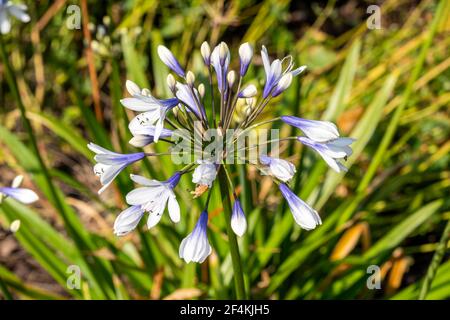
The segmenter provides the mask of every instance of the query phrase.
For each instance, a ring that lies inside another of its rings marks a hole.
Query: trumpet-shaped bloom
[[[287,201],[294,219],[298,225],[302,228],[306,230],[311,230],[322,224],[320,217],[317,212],[308,205],[296,195],[283,183],[279,184],[279,188],[283,196]]]
[[[162,45],[158,45],[158,54],[162,62],[181,77],[185,77],[185,72],[178,61],[169,49]]]
[[[266,81],[265,86],[263,92],[263,98],[267,98],[272,91],[277,85],[281,78],[288,73],[291,73],[292,76],[297,76],[306,69],[306,66],[302,66],[293,70],[292,70],[294,66],[291,55],[282,59],[284,60],[275,59],[271,64],[270,62],[266,47],[264,45],[262,48],[261,55],[265,71],[266,77]],[[288,63],[287,67],[283,71],[283,63],[287,59]]]
[[[337,128],[335,124],[329,121],[311,120],[300,118],[293,116],[282,116],[281,120],[288,124],[298,128],[310,139],[316,142],[324,142],[336,139],[340,136]]]
[[[192,182],[198,184],[202,185],[206,185],[210,187],[216,178],[217,174],[217,168],[215,164],[209,161],[200,161],[200,165],[196,167],[192,176]]]
[[[121,103],[127,108],[134,111],[143,112],[134,118],[130,123],[130,129],[140,125],[148,124],[149,125],[155,125],[155,131],[153,137],[154,142],[158,142],[160,136],[163,130],[164,122],[167,112],[177,105],[179,103],[178,99],[174,98],[160,100],[153,97],[147,89],[141,89],[134,83],[128,80],[126,84],[128,91],[132,97],[122,99]]]
[[[156,126],[150,125],[142,125],[137,121],[129,128],[131,133],[133,134],[133,138],[128,142],[132,145],[136,147],[144,147],[154,142],[157,129]],[[167,138],[172,136],[173,132],[172,130],[166,129],[163,128],[160,133],[159,138]]]
[[[200,216],[194,229],[187,237],[183,239],[180,245],[179,252],[179,256],[187,262],[185,263],[193,262],[202,263],[211,253],[212,249],[209,243],[207,235],[208,214],[207,211],[203,211]]]
[[[246,218],[241,205],[240,201],[236,198],[233,207],[231,221],[231,226],[234,233],[239,236],[242,237],[245,232],[247,228],[247,223]]]
[[[114,233],[118,236],[123,236],[134,230],[136,228],[144,214],[144,210],[139,206],[132,206],[121,212],[115,221],[114,226]]]
[[[298,137],[299,141],[318,152],[319,154],[326,162],[331,168],[337,172],[341,172],[342,171],[346,172],[347,168],[340,162],[340,159],[345,159],[352,154],[352,150],[349,145],[355,141],[354,139],[350,138],[339,138],[323,143],[316,142],[306,137]]]
[[[6,34],[10,32],[11,28],[10,16],[13,16],[23,22],[26,23],[30,21],[30,16],[26,13],[27,9],[27,6],[23,4],[14,4],[10,1],[1,0],[0,3],[0,34]]]
[[[140,206],[141,209],[149,213],[147,224],[149,229],[155,226],[159,222],[167,205],[170,218],[175,223],[180,222],[180,208],[173,190],[180,180],[181,174],[180,172],[176,172],[172,177],[165,181],[151,180],[138,175],[131,175],[131,180],[145,187],[138,188],[128,193],[126,197],[127,203],[134,206]]]
[[[178,99],[184,103],[190,108],[186,109],[190,112],[194,112],[198,117],[202,117],[205,113],[204,108],[200,101],[201,101],[198,91],[195,87],[191,89],[188,85],[180,83],[176,83],[176,95]]]
[[[271,175],[284,182],[291,180],[295,173],[296,169],[294,165],[288,161],[278,158],[261,155],[260,158],[260,162],[267,167],[268,174]]]
[[[96,153],[94,159],[98,162],[94,167],[94,173],[100,177],[100,181],[103,186],[98,192],[99,194],[103,192],[111,183],[114,179],[124,168],[133,163],[144,158],[145,154],[143,152],[128,154],[124,154],[116,153],[101,147],[93,143],[90,143],[86,146],[92,151]]]
[[[17,176],[13,181],[11,187],[0,187],[0,196],[11,197],[12,198],[16,200],[25,204],[29,204],[34,202],[38,200],[39,199],[37,194],[33,191],[29,189],[25,188],[19,188],[20,185],[23,179],[23,177],[21,176]]]

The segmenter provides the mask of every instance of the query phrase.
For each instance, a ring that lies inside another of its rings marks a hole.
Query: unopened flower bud
[[[209,45],[206,41],[202,43],[201,48],[201,54],[203,58],[204,62],[206,66],[209,66],[211,61],[210,62],[211,50]]]
[[[257,90],[255,86],[251,84],[252,85],[249,85],[241,91],[238,95],[239,98],[250,98],[256,96],[257,92]]]
[[[239,49],[240,65],[240,75],[243,76],[245,75],[247,71],[253,55],[253,50],[251,46],[247,41],[246,43],[242,44]]]
[[[195,80],[195,75],[190,71],[188,71],[186,75],[186,81],[189,86],[193,87]]]
[[[174,92],[176,87],[176,81],[173,75],[172,74],[168,74],[167,79],[166,81],[168,86],[172,92]]]
[[[236,75],[234,71],[232,69],[227,75],[227,81],[229,85],[230,88],[233,87],[234,83],[236,79]]]
[[[203,83],[201,83],[198,87],[198,91],[202,99],[204,97],[205,93],[205,87]]]
[[[223,67],[225,64],[225,62],[229,54],[229,50],[227,44],[223,42],[221,42],[219,46],[219,55],[220,63]]]
[[[292,77],[292,73],[288,73],[282,76],[276,87],[272,93],[272,97],[276,97],[277,96],[287,89],[290,85],[292,81],[293,75]]]

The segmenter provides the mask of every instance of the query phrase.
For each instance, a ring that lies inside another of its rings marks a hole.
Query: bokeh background
[[[265,44],[273,58],[292,54],[297,64],[306,64],[309,70],[295,81],[283,98],[269,107],[264,118],[288,114],[337,122],[342,134],[357,139],[347,175],[332,173],[314,153],[298,144],[283,144],[284,156],[290,155],[298,170],[293,185],[296,193],[319,210],[324,224],[312,232],[301,231],[270,179],[259,176],[252,167],[238,166],[232,176],[248,217],[249,229],[240,245],[249,298],[274,299],[419,299],[445,299],[450,297],[449,224],[450,171],[449,167],[450,37],[450,1],[418,1],[304,1],[277,0],[209,1],[205,0],[49,1],[26,1],[32,20],[26,25],[14,20],[12,32],[2,38],[17,83],[20,99],[13,95],[5,80],[5,66],[0,64],[0,185],[8,185],[17,173],[25,176],[24,185],[38,192],[41,201],[27,207],[9,199],[0,204],[0,298],[41,299],[233,299],[233,276],[219,191],[213,192],[209,239],[215,251],[203,265],[185,264],[178,256],[178,245],[194,224],[206,200],[192,198],[189,192],[196,187],[184,176],[178,189],[183,219],[176,227],[165,217],[151,232],[144,227],[121,239],[112,234],[112,223],[119,212],[126,207],[123,196],[134,187],[126,175],[131,172],[165,180],[176,168],[173,164],[152,159],[128,168],[100,198],[96,193],[100,185],[92,171],[93,155],[85,145],[90,141],[120,152],[132,152],[127,124],[132,115],[118,101],[126,95],[124,82],[130,79],[161,97],[170,97],[165,81],[168,70],[159,60],[156,49],[160,43],[169,47],[185,67],[201,74],[200,44],[206,40],[212,45],[226,40],[235,59],[231,67],[238,68],[237,47],[247,40],[255,47],[254,65],[249,72],[261,89],[264,77],[258,50]],[[32,124],[39,147],[59,196],[56,200],[52,195],[23,126],[17,103],[22,103]],[[368,5],[381,7],[381,29],[368,28]],[[74,273],[71,265],[81,267],[80,289],[69,289],[67,282]],[[78,10],[68,7],[74,4],[81,8],[81,29],[70,29],[67,23]],[[380,289],[369,289],[375,271],[380,278]],[[284,134],[294,134],[294,129],[277,124]],[[20,220],[20,229],[11,231],[11,222]]]

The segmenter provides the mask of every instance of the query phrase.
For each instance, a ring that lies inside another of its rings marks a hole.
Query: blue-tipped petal
[[[158,47],[158,54],[163,63],[176,73],[181,77],[185,78],[185,72],[178,61],[169,49],[164,46],[160,45]]]

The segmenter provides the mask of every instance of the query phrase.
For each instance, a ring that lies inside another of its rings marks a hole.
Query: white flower
[[[150,93],[148,89],[141,89],[133,82],[127,79],[126,86],[128,91],[132,97],[122,99],[121,103],[127,108],[134,111],[143,112],[134,118],[129,125],[130,130],[132,130],[138,126],[143,125],[155,125],[154,141],[158,142],[160,136],[163,129],[164,122],[167,112],[178,104],[178,99],[174,98],[160,100],[153,97]]]
[[[100,194],[107,188],[118,174],[126,167],[132,163],[144,158],[145,154],[143,152],[128,154],[124,154],[116,153],[101,147],[93,143],[89,143],[87,146],[90,150],[96,153],[94,158],[98,163],[94,167],[94,173],[100,177],[100,181],[103,186],[98,192]]]
[[[352,154],[352,150],[349,145],[355,141],[354,139],[350,138],[339,138],[329,141],[325,143],[319,143],[312,140],[306,137],[298,137],[299,141],[318,152],[319,154],[326,162],[331,168],[337,172],[341,172],[342,171],[346,172],[347,168],[340,162],[341,159],[345,159]]]
[[[322,224],[322,222],[316,210],[313,209],[292,192],[284,183],[279,184],[279,188],[283,196],[287,201],[294,219],[298,225],[302,228],[306,230],[311,230]]]
[[[217,175],[217,169],[215,164],[209,161],[203,160],[205,161],[199,161],[197,162],[201,164],[200,165],[196,167],[193,173],[192,178],[192,182],[198,184],[202,185],[206,185],[210,188]]]
[[[179,252],[179,256],[187,262],[185,263],[193,262],[202,263],[211,253],[212,249],[208,241],[207,233],[208,213],[205,211],[203,211],[193,231],[187,237],[183,239],[180,245]]]
[[[19,188],[20,185],[23,179],[24,178],[20,175],[13,180],[11,187],[0,187],[0,203],[2,197],[10,197],[16,200],[25,204],[29,204],[34,202],[39,199],[36,193],[29,189],[23,188]]]
[[[26,13],[27,9],[27,6],[23,4],[14,4],[10,1],[0,0],[0,32],[3,34],[8,34],[11,28],[11,24],[9,16],[13,16],[25,23],[30,22],[30,16]]]
[[[340,136],[336,125],[329,121],[311,120],[300,118],[293,116],[282,116],[281,120],[288,124],[298,128],[303,131],[303,132],[307,137],[315,142],[324,142],[336,139]]]
[[[245,232],[247,228],[247,223],[246,218],[239,200],[236,197],[235,200],[233,207],[231,221],[231,225],[232,229],[236,235],[242,237]]]
[[[260,158],[260,162],[265,165],[268,166],[267,171],[268,169],[268,174],[273,176],[284,182],[291,180],[294,175],[296,171],[295,166],[291,163],[285,160],[273,157],[266,156],[261,154]]]
[[[123,236],[134,230],[139,223],[144,214],[144,210],[139,206],[132,206],[121,212],[115,221],[114,226],[114,233],[118,236]]]
[[[156,225],[160,220],[167,204],[170,218],[175,223],[180,222],[180,208],[173,189],[178,183],[182,173],[176,172],[172,177],[165,181],[150,180],[144,177],[137,175],[131,175],[131,179],[135,182],[146,187],[138,188],[128,193],[126,197],[127,203],[134,206],[140,206],[141,209],[149,213],[147,224],[149,229]]]

